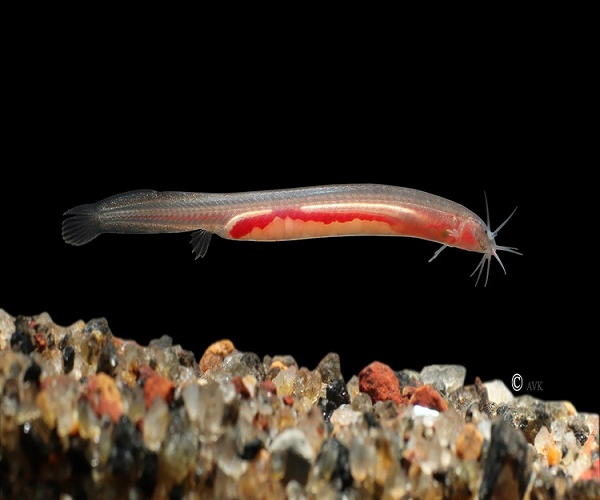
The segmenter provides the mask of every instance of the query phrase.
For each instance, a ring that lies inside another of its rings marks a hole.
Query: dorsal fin
[[[207,251],[212,235],[213,234],[209,232],[201,229],[192,233],[191,243],[193,247],[193,251],[196,255],[196,259],[204,257]]]

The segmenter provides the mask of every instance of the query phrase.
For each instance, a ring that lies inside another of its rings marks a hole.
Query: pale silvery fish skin
[[[113,196],[97,203],[78,206],[66,212],[67,217],[63,224],[63,239],[71,245],[84,245],[103,233],[171,233],[195,231],[192,240],[197,257],[205,255],[212,233],[227,239],[240,239],[254,241],[273,241],[340,236],[365,235],[381,235],[414,237],[441,243],[444,249],[449,246],[485,254],[478,268],[483,269],[484,259],[490,261],[492,255],[497,258],[496,249],[514,252],[514,248],[497,246],[494,240],[495,235],[480,217],[462,205],[442,197],[414,189],[376,184],[344,184],[301,188],[233,193],[158,192],[150,190],[134,191]]]

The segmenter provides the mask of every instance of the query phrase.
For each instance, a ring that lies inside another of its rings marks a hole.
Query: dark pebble
[[[289,449],[285,457],[286,461],[286,470],[282,481],[285,485],[293,479],[302,485],[306,485],[310,473],[311,463],[304,457]]]
[[[172,487],[171,491],[169,493],[169,500],[181,500],[184,496],[184,489],[182,484],[180,484]]]
[[[86,452],[88,445],[88,441],[78,436],[72,436],[69,441],[69,449],[66,455],[71,465],[71,471],[74,476],[84,475],[89,474],[91,467],[86,457]]]
[[[33,361],[32,363],[27,369],[24,374],[23,379],[24,382],[35,382],[39,384],[39,380],[41,373],[41,367]]]
[[[102,348],[98,360],[97,373],[103,372],[112,377],[114,377],[116,368],[118,363],[117,353],[116,349],[114,345],[110,340]]]
[[[22,426],[22,431],[20,435],[19,450],[29,459],[28,461],[33,464],[40,464],[44,463],[51,452],[57,453],[61,453],[62,446],[56,433],[51,433],[48,439],[37,433],[34,426],[30,422]]]
[[[74,348],[69,345],[64,348],[63,355],[63,359],[64,373],[67,374],[71,372],[73,368],[74,364],[75,352]]]
[[[151,496],[155,488],[157,482],[158,468],[158,458],[156,454],[151,452],[146,451],[140,463],[139,468],[140,469],[139,478],[137,484],[144,494],[148,496]]]
[[[517,490],[521,499],[524,495],[531,471],[531,457],[528,452],[528,444],[523,433],[515,428],[506,420],[502,420],[492,426],[492,433],[490,446],[483,469],[483,478],[480,490],[480,499],[484,500],[493,498],[495,494],[501,491],[510,491]],[[510,474],[502,474],[503,467],[511,467]],[[501,477],[505,478],[503,484],[498,483]],[[504,484],[508,481],[516,482],[516,484]]]
[[[173,398],[173,399],[169,405],[171,409],[175,410],[183,407],[184,405],[184,401],[182,397],[177,397],[179,398]]]
[[[22,330],[18,330],[11,336],[10,343],[11,347],[13,351],[20,352],[26,354],[30,354],[34,349],[34,344],[29,334]]]
[[[23,316],[17,316],[14,323],[15,327],[15,331],[19,333],[25,333],[30,336],[35,333],[35,329],[30,326],[30,320]]]
[[[350,397],[346,385],[342,379],[332,380],[328,386],[326,391],[326,395],[327,399],[334,404],[336,408],[343,404],[350,404]]]
[[[447,471],[442,471],[438,470],[432,472],[432,478],[436,480],[439,484],[444,484],[447,475]]]
[[[74,494],[73,495],[73,500],[88,500],[88,496],[85,490],[85,488],[84,484],[80,483],[76,485]]]
[[[325,398],[320,398],[318,403],[323,415],[325,422],[329,422],[332,414],[337,407],[334,403]]]
[[[183,350],[179,356],[179,362],[181,366],[188,367],[193,367],[196,363],[194,353],[190,351]]]
[[[332,454],[336,457],[336,466],[329,482],[335,483],[335,490],[342,491],[352,486],[353,481],[350,469],[349,458],[349,452],[345,445],[335,438],[332,438],[325,441],[322,446],[317,457],[316,463],[318,466],[320,461],[325,460],[327,455]]]
[[[341,489],[344,490],[352,486],[353,482],[353,478],[352,478],[349,460],[349,449],[340,442],[335,439],[333,440],[338,443],[339,447],[338,459],[336,469],[333,478],[341,480]]]
[[[252,460],[258,453],[262,447],[262,442],[258,437],[253,439],[245,445],[240,457],[245,460]]]
[[[126,477],[130,477],[132,470],[143,452],[141,437],[135,426],[128,417],[124,415],[119,420],[113,432],[113,442],[109,459],[109,463],[114,473]]]
[[[63,351],[67,346],[70,339],[70,334],[67,333],[60,338],[58,345],[59,350]]]

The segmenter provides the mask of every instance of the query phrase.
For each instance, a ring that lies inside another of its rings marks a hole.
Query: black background
[[[165,333],[199,356],[212,341],[229,337],[239,349],[264,354],[292,353],[300,364],[313,368],[328,351],[339,352],[346,379],[376,358],[398,369],[451,362],[467,366],[467,380],[500,378],[508,385],[517,371],[526,381],[542,381],[543,390],[531,393],[543,399],[569,399],[581,410],[598,411],[598,401],[582,386],[596,375],[590,357],[591,332],[583,326],[573,293],[570,262],[554,245],[562,245],[556,230],[561,206],[548,183],[561,157],[554,133],[568,107],[554,62],[560,51],[548,38],[544,43],[521,26],[470,25],[468,31],[426,18],[393,26],[385,13],[361,20],[358,12],[352,22],[334,18],[302,22],[291,16],[260,24],[245,23],[243,18],[197,18],[198,26],[179,18],[149,23],[142,17],[123,20],[83,16],[74,22],[24,28],[14,58],[12,103],[16,109],[8,139],[15,153],[3,166],[2,200],[7,238],[0,246],[4,277],[0,305],[13,315],[48,311],[60,325],[105,316],[115,335],[144,343]],[[235,242],[214,238],[205,259],[194,261],[187,234],[147,236],[104,235],[82,248],[69,247],[61,240],[62,213],[70,207],[134,189],[229,192],[350,182],[370,182],[417,188],[455,200],[485,217],[483,190],[488,191],[493,229],[518,205],[518,212],[497,237],[498,244],[519,247],[524,257],[501,253],[508,275],[494,261],[487,289],[469,277],[480,256],[450,248],[428,264],[438,245],[414,239],[365,237],[270,243]]]

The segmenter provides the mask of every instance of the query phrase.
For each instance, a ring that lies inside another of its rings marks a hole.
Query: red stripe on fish
[[[266,227],[278,217],[282,219],[288,217],[294,220],[299,220],[303,222],[321,222],[327,224],[335,222],[343,223],[355,220],[384,222],[393,227],[395,219],[382,214],[373,214],[358,212],[330,211],[325,211],[321,212],[312,210],[308,212],[296,209],[297,210],[274,210],[267,214],[263,214],[244,218],[236,222],[230,231],[230,236],[235,239],[240,239],[252,232],[256,228],[262,230]]]

